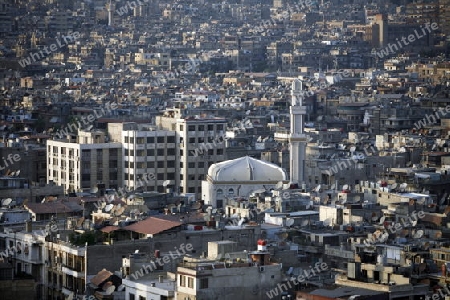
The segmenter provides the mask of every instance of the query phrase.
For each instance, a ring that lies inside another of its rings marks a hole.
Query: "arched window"
[[[218,197],[221,197],[223,194],[223,190],[222,189],[218,189],[216,193],[217,198]]]
[[[228,195],[231,196],[235,195],[234,194],[234,191],[231,187],[228,191]]]

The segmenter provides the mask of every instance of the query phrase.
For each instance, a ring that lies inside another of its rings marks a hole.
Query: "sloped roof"
[[[41,214],[62,213],[67,213],[78,212],[83,211],[83,207],[75,203],[71,202],[48,202],[44,203],[28,203],[23,206],[29,211],[36,214]]]
[[[135,223],[123,228],[127,230],[143,234],[156,234],[182,225],[183,223],[178,221],[174,221],[166,220],[155,217],[149,217],[144,220]]]

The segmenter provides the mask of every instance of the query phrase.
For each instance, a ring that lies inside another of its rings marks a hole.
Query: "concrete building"
[[[121,167],[124,171],[123,177],[125,186],[132,190],[140,188],[144,191],[152,191],[165,192],[164,188],[169,188],[179,184],[178,179],[178,161],[176,141],[176,135],[174,131],[164,130],[159,130],[155,127],[147,124],[127,123],[108,123],[108,131],[112,142],[122,143],[123,147],[123,164]],[[168,179],[171,184],[166,184]]]
[[[91,132],[79,130],[76,140],[47,140],[48,166],[47,183],[52,182],[58,185],[64,186],[65,192],[77,192],[83,189],[90,189],[99,185],[97,184],[104,184],[106,188],[116,188],[121,187],[123,181],[122,174],[122,144],[108,141],[104,132],[96,131]]]
[[[265,240],[258,240],[258,251],[242,252],[238,255],[228,254],[234,259],[226,259],[223,261],[201,259],[185,258],[183,263],[177,269],[177,294],[176,299],[218,299],[222,300],[233,299],[241,299],[258,300],[267,298],[266,292],[276,288],[278,283],[281,282],[283,276],[282,265],[272,261],[270,253],[267,249]],[[208,253],[208,257],[218,257],[213,253]],[[210,248],[221,251],[221,247]]]
[[[201,198],[201,181],[205,179],[208,169],[213,164],[225,160],[225,145],[224,140],[227,120],[223,118],[200,116],[188,116],[186,110],[178,108],[166,110],[163,116],[156,116],[156,125],[161,129],[173,131],[176,133],[176,142],[179,148],[177,155],[179,158],[179,163],[176,168],[179,169],[179,176],[176,180],[179,184],[179,189],[175,192],[184,193],[195,193],[197,197]]]

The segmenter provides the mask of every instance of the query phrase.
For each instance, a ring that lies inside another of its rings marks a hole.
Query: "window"
[[[155,154],[155,150],[153,149],[147,149],[147,156],[154,156]]]
[[[231,187],[228,191],[228,195],[231,196],[235,195],[234,194],[234,191]]]
[[[195,162],[189,162],[188,164],[188,168],[192,169],[195,168]]]
[[[185,287],[186,285],[186,277],[184,275],[180,275],[180,286]]]
[[[213,131],[214,129],[214,125],[208,125],[208,131]]]
[[[168,136],[167,139],[167,143],[175,143],[175,136]]]
[[[137,140],[137,144],[144,144],[145,143],[145,139],[142,137],[138,137]]]
[[[198,131],[204,131],[204,127],[205,129],[204,125],[198,125]]]
[[[175,161],[171,160],[172,161],[167,161],[167,168],[174,168],[175,166]]]
[[[147,162],[147,168],[154,168],[155,167],[155,163],[151,161],[149,162]]]
[[[218,197],[223,195],[223,190],[222,189],[218,189],[216,193],[217,198]]]
[[[200,287],[198,288],[203,289],[207,289],[208,287],[208,278],[201,278],[200,281]]]
[[[194,288],[194,279],[192,277],[188,277],[188,287],[190,288]]]
[[[146,297],[142,296],[139,296],[139,300],[146,300]]]
[[[181,124],[179,128],[181,128],[178,130],[183,131],[184,131],[184,126],[182,125]]]
[[[135,300],[135,295],[131,293],[129,293],[129,300]]]
[[[154,143],[154,137],[147,137],[147,143]]]
[[[198,162],[198,167],[200,168],[204,168],[204,162]]]
[[[160,168],[164,168],[164,161],[158,161],[157,163],[157,167]]]
[[[175,154],[175,149],[171,148],[169,149],[167,149],[167,155],[170,156],[174,156]]]
[[[188,131],[195,131],[195,125],[189,125],[188,127]]]
[[[157,149],[157,156],[164,156],[164,149]]]
[[[161,136],[163,137],[157,137],[157,143],[165,143],[165,137]]]

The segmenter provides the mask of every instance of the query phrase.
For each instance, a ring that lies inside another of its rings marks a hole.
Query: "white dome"
[[[247,156],[244,157],[211,165],[208,171],[208,175],[211,180],[216,181],[277,181],[287,180],[287,174],[285,170],[274,164],[264,161],[258,160]]]

